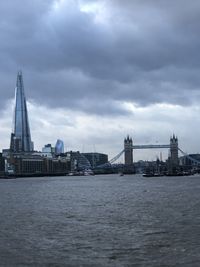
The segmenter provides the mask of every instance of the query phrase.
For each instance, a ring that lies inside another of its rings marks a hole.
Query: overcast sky
[[[178,135],[180,147],[187,152],[200,152],[200,52],[200,0],[170,0],[92,0],[1,0],[0,5],[0,86],[1,93],[0,102],[1,113],[0,120],[0,148],[8,148],[13,116],[12,111],[17,71],[22,69],[28,108],[32,138],[36,149],[40,150],[44,144],[49,143],[55,144],[57,138],[64,140],[66,150],[78,150],[86,152],[98,151],[108,153],[110,158],[122,150],[124,137],[128,134],[132,136],[135,144],[164,143],[169,143],[170,135],[174,133]],[[134,159],[154,159],[162,151],[135,151]],[[169,152],[162,150],[165,156]]]

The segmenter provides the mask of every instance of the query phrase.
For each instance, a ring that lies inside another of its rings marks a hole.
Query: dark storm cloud
[[[141,0],[75,1],[54,1],[28,1],[8,1],[0,1],[0,29],[1,33],[0,52],[1,89],[4,99],[12,97],[16,72],[19,68],[23,68],[26,91],[28,96],[37,102],[54,107],[66,107],[101,114],[123,114],[122,107],[117,103],[121,101],[134,102],[140,105],[146,105],[165,102],[174,104],[189,105],[200,100],[199,86],[200,82],[200,56],[199,52],[200,42],[199,32],[200,26],[200,2],[195,0],[190,3],[184,0],[166,1]],[[81,11],[80,4],[93,3],[103,4],[97,19],[94,13],[88,13]],[[106,14],[100,14],[105,10]]]

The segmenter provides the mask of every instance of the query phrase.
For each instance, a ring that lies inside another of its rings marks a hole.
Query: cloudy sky
[[[135,144],[168,143],[170,135],[174,133],[179,136],[179,146],[188,153],[195,152],[200,152],[200,46],[200,1],[176,0],[170,1],[160,0],[16,0],[1,0],[0,5],[0,86],[1,93],[0,102],[1,115],[0,120],[0,149],[9,147],[9,139],[12,126],[14,91],[17,72],[20,68],[23,72],[26,95],[28,102],[29,115],[32,137],[36,149],[40,150],[43,145],[47,143],[55,144],[57,138],[64,140],[66,150],[78,150],[86,152],[96,151],[108,153],[110,158],[123,149],[123,139],[128,133],[132,136]],[[135,160],[142,159],[154,159],[162,151],[135,151]],[[162,150],[165,156],[169,152]]]

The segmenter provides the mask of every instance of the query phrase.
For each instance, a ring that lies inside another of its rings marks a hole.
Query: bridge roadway
[[[134,149],[155,149],[166,148],[170,148],[170,144],[168,145],[135,145],[131,147]]]

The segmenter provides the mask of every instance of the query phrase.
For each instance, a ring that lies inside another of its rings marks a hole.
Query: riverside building
[[[17,79],[15,91],[15,103],[14,114],[13,127],[11,135],[10,145],[10,149],[3,149],[3,162],[0,161],[0,169],[4,168],[3,164],[5,163],[5,171],[8,176],[11,175],[19,177],[26,176],[41,176],[60,175],[64,175],[68,173],[71,167],[70,158],[67,156],[55,156],[55,147],[54,151],[50,144],[46,145],[43,152],[34,151],[33,143],[31,139],[31,136],[29,124],[27,107],[23,81],[22,73],[20,70],[17,75]]]

